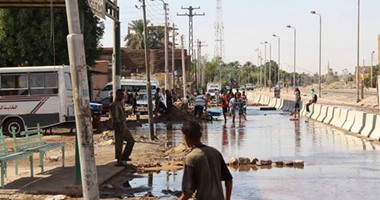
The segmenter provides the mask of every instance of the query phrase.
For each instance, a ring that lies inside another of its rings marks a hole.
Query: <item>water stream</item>
[[[293,117],[280,111],[261,111],[256,107],[249,107],[248,112],[248,121],[236,122],[234,126],[229,120],[226,129],[222,127],[222,118],[211,123],[204,122],[202,141],[203,143],[214,147],[221,151],[226,161],[233,157],[245,157],[279,161],[304,160],[305,167],[268,167],[264,168],[252,167],[230,168],[234,179],[232,199],[236,200],[273,199],[301,199],[379,199],[380,193],[378,187],[380,183],[380,146],[362,138],[346,133],[331,126],[305,118],[298,121],[289,121]],[[161,199],[173,199],[173,195],[167,191],[181,191],[182,172],[162,172],[150,175],[142,175],[129,181],[130,187],[149,187],[149,193]],[[174,130],[167,131],[164,124],[157,124],[156,129],[160,137],[167,137],[173,147],[183,141],[180,125],[174,125]],[[147,127],[143,125],[138,131],[148,135]],[[135,196],[144,196],[147,192],[135,193]]]

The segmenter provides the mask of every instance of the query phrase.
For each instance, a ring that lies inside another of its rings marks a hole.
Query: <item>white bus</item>
[[[147,93],[146,86],[146,80],[142,79],[128,79],[122,78],[121,81],[121,89],[126,90],[127,88],[128,92],[128,93],[132,93],[135,89],[140,93]],[[100,91],[99,92],[95,98],[95,101],[99,102],[100,101],[105,98],[109,97],[112,91],[113,84],[114,83],[110,82],[106,84],[104,88]],[[156,87],[157,89],[159,86],[159,82],[156,80],[151,80],[151,85],[152,95],[154,95],[156,91]]]
[[[17,134],[23,131],[25,125],[33,129],[39,123],[41,127],[47,127],[60,124],[66,122],[74,122],[75,120],[71,81],[70,74],[70,66],[37,66],[33,67],[0,67],[0,120],[3,131],[9,135],[13,126]]]

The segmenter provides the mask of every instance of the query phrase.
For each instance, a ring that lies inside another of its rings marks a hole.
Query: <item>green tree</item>
[[[144,34],[144,25],[143,20],[134,20],[130,23],[129,24],[129,29],[133,31],[134,32],[129,32],[127,36],[125,37],[124,41],[126,41],[126,45],[128,48],[137,49],[144,49],[143,32]],[[147,20],[147,23],[149,23],[149,20]]]
[[[22,65],[35,66],[40,65],[69,64],[67,41],[68,30],[66,10],[62,8],[53,8],[52,10],[48,8],[9,8],[5,9],[0,9],[0,66],[15,66]],[[104,26],[97,17],[87,11],[84,16],[83,30],[86,56],[86,63],[91,66],[95,64],[95,60],[100,56],[100,40],[104,32]]]
[[[141,20],[133,20],[130,24],[129,22],[129,27],[130,31],[124,39],[125,43],[126,42],[125,46],[128,48],[135,49],[144,49],[144,40],[143,36],[144,32],[144,24],[143,20],[139,19]],[[147,37],[148,43],[148,48],[151,49],[160,49],[164,48],[164,44],[165,30],[163,26],[155,26],[153,27],[147,27],[148,29],[148,33]],[[147,24],[151,23],[149,22],[151,21],[147,20]]]

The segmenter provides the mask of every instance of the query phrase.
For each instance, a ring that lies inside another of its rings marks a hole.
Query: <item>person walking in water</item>
[[[236,94],[231,93],[232,98],[229,101],[229,107],[232,119],[232,123],[234,124],[235,123],[236,113],[236,102],[237,104],[236,98]]]
[[[201,143],[202,129],[201,125],[195,121],[188,121],[183,124],[182,131],[185,137],[185,141],[188,147],[192,149],[190,153],[186,156],[183,176],[182,185],[182,194],[179,198],[179,200],[186,200],[191,198],[195,192],[195,198],[199,200],[230,200],[233,184],[233,178],[220,152],[214,148]],[[224,181],[225,189],[225,196],[223,192],[222,181]]]
[[[115,156],[117,160],[116,166],[125,166],[124,161],[128,161],[132,160],[129,157],[131,154],[135,141],[130,131],[127,127],[126,115],[125,110],[123,104],[125,94],[123,89],[118,89],[116,92],[116,96],[115,101],[112,102],[110,106],[110,114],[112,125],[114,131],[115,145]],[[123,152],[123,144],[125,140],[127,143]]]
[[[223,111],[224,121],[224,127],[226,126],[227,120],[227,116],[226,116],[228,111],[229,101],[228,94],[224,91],[222,89],[221,93],[222,97],[221,95],[221,106]]]
[[[194,117],[195,117],[201,118],[203,111],[203,110],[205,103],[205,99],[204,95],[203,95],[199,92],[198,92],[194,99]]]
[[[295,90],[295,98],[294,113],[294,120],[298,120],[300,117],[300,109],[301,97],[301,93],[298,87],[296,87]]]

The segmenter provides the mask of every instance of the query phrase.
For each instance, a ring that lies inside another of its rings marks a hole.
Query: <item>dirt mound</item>
[[[324,88],[329,89],[355,89],[356,87],[356,86],[355,82],[346,82],[348,83],[341,81],[337,81],[325,86]]]
[[[161,115],[154,117],[154,121],[157,122],[183,122],[191,120],[195,120],[193,113],[186,109],[183,109],[179,107],[175,106],[174,105],[170,113],[165,113]]]

